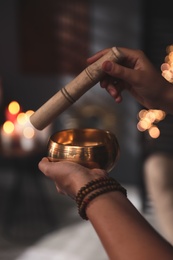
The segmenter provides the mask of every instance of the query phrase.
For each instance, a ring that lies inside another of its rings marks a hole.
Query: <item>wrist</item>
[[[74,191],[73,190],[74,197],[76,197],[80,189],[86,185],[88,183],[97,179],[108,176],[108,174],[104,171],[106,170],[98,169],[87,169],[87,172],[83,173],[82,171],[81,174],[76,177],[78,178],[75,178]]]
[[[127,196],[126,190],[114,179],[110,177],[101,177],[99,178],[98,178],[89,182],[78,191],[76,198],[76,202],[78,206],[78,210],[79,214],[82,218],[87,220],[88,218],[86,212],[87,208],[91,201],[95,200],[98,197],[104,194],[117,191],[122,193],[123,195]]]

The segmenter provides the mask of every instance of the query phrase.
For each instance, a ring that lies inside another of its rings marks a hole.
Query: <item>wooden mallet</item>
[[[108,60],[116,62],[120,62],[122,55],[116,47],[114,47],[98,60],[89,66],[85,69],[75,78],[53,96],[34,113],[31,115],[30,120],[31,123],[36,129],[41,130],[47,126],[60,114],[64,111],[82,96],[86,92],[97,83],[98,83],[105,74],[102,70],[101,67],[104,61]]]

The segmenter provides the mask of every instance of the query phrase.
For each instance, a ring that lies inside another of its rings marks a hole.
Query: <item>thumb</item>
[[[118,78],[122,80],[128,82],[126,83],[133,84],[135,82],[136,76],[135,70],[133,69],[128,68],[116,63],[109,61],[105,61],[102,65],[102,70],[108,74],[113,77]]]

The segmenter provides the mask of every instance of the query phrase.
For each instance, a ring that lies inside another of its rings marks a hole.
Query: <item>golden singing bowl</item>
[[[50,138],[48,144],[48,159],[53,162],[58,161],[70,161],[75,162],[89,168],[97,168],[104,169],[108,172],[112,170],[116,162],[119,155],[119,145],[116,137],[111,132],[97,129],[69,129],[54,133]]]

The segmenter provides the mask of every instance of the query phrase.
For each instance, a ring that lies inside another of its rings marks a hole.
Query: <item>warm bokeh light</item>
[[[146,130],[145,126],[143,129],[141,122],[140,120],[137,125],[137,129],[141,132],[147,131]]]
[[[26,152],[31,151],[35,149],[41,149],[42,146],[44,142],[47,142],[47,140],[49,133],[50,128],[48,126],[44,131],[40,132],[35,130],[31,123],[29,118],[34,112],[33,110],[29,110],[25,112],[22,109],[17,101],[13,101],[9,103],[5,109],[5,113],[4,114],[5,118],[4,123],[1,127],[0,132],[1,145],[4,151],[9,151],[14,149],[14,153],[15,155],[15,151],[21,151],[19,150]],[[37,143],[39,146],[41,147],[37,147]]]
[[[137,129],[142,132],[147,131],[148,131],[149,134],[151,138],[157,138],[160,136],[160,132],[159,128],[154,124],[158,123],[166,117],[166,113],[165,112],[161,110],[151,109],[143,109],[139,111],[138,116],[139,121],[137,124]],[[168,46],[166,50],[168,54],[165,58],[165,62],[161,65],[162,76],[168,81],[172,83],[173,83],[173,45],[169,46]]]
[[[160,110],[154,110],[155,115],[156,119],[157,123],[158,122],[164,119],[166,115],[166,113],[164,111]]]
[[[172,82],[173,78],[172,80],[173,77],[172,72],[169,70],[164,70],[163,72],[162,70],[162,75],[167,81]]]
[[[6,121],[3,125],[3,129],[6,134],[12,134],[14,130],[14,124],[10,121]]]
[[[156,114],[154,110],[149,110],[147,114],[146,112],[146,117],[145,118],[149,120],[151,123],[155,122],[156,118]]]
[[[150,137],[154,138],[158,138],[160,135],[160,130],[154,125],[152,124],[157,123],[165,118],[166,114],[164,111],[160,110],[148,109],[150,110],[142,109],[138,114],[139,121],[137,125],[137,129],[141,132],[147,131],[147,129],[150,136]]]
[[[151,122],[150,121],[146,119],[143,119],[139,121],[137,125],[137,129],[140,131],[145,131],[151,127]]]
[[[157,126],[153,126],[148,130],[150,131],[148,131],[150,136],[155,139],[159,137],[160,135],[160,131]]]
[[[169,61],[171,61],[172,63],[173,59],[173,51],[171,51],[168,56],[169,57]]]
[[[10,113],[14,115],[19,113],[20,109],[20,106],[18,102],[17,101],[13,101],[8,105],[8,109]]]
[[[139,118],[141,119],[145,118],[146,115],[148,111],[146,109],[142,109],[138,114]]]
[[[169,55],[167,55],[164,60],[166,62],[164,63],[169,63]]]
[[[34,129],[31,127],[26,127],[25,129],[24,127],[23,133],[24,137],[28,139],[30,139],[34,137],[35,133]]]
[[[32,110],[27,110],[29,111],[25,111],[27,112],[25,113],[29,119],[29,117],[35,112]]]
[[[166,50],[167,54],[166,58],[165,56],[165,61],[161,66],[162,76],[168,81],[172,83],[173,83],[173,45],[169,45],[171,46],[167,46]]]
[[[167,63],[163,63],[161,66],[161,71],[169,70],[170,69],[170,65]]]
[[[173,51],[173,45],[170,45],[166,47],[166,50],[167,54],[168,54]]]
[[[19,113],[17,117],[17,120],[18,124],[23,125],[27,123],[28,119],[28,118],[25,113],[21,112],[23,113]]]

